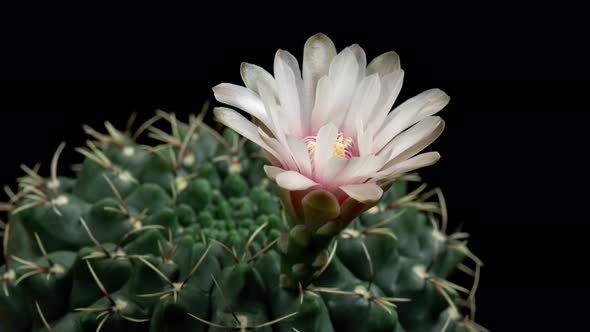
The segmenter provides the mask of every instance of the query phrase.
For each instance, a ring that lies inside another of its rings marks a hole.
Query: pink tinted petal
[[[300,172],[304,175],[308,177],[312,177],[312,169],[311,162],[307,146],[304,142],[297,138],[293,136],[287,136],[287,142],[291,151],[293,159],[297,165]]]
[[[346,193],[350,197],[360,202],[374,202],[380,199],[383,193],[382,188],[374,183],[366,183],[362,184],[354,184],[341,186],[340,189]]]
[[[259,128],[258,129],[259,137],[271,148],[280,156],[282,162],[282,166],[287,169],[294,170],[298,169],[295,163],[288,146],[282,144],[274,138],[269,136],[265,133]]]
[[[263,169],[269,178],[274,181],[278,175],[284,172],[286,172],[285,170],[279,167],[272,166],[268,165],[264,165]]]
[[[277,175],[276,178],[277,184],[282,188],[289,190],[305,190],[318,184],[310,179],[295,171],[287,171]]]

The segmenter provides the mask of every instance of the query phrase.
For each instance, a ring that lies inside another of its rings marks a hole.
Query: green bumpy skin
[[[79,152],[86,156],[75,178],[58,177],[56,172],[59,153],[53,159],[51,177],[44,178],[25,166],[27,174],[19,180],[18,193],[10,193],[10,201],[2,205],[9,219],[3,236],[5,265],[0,266],[0,332],[54,331],[58,332],[123,331],[178,332],[219,331],[282,331],[286,332],[479,331],[484,329],[460,314],[461,307],[473,304],[473,292],[445,280],[458,267],[478,277],[479,265],[475,271],[461,264],[466,257],[474,258],[465,245],[463,233],[447,236],[436,227],[435,215],[445,214],[444,206],[423,200],[429,193],[407,192],[408,181],[397,180],[378,205],[363,214],[341,233],[314,263],[320,268],[311,283],[294,291],[280,286],[281,260],[279,240],[289,223],[278,198],[262,167],[266,162],[258,148],[226,128],[222,136],[193,116],[188,124],[180,123],[173,115],[160,113],[154,119],[167,120],[171,128],[170,133],[145,125],[134,135],[114,129],[107,121],[105,135],[85,127],[94,140]],[[141,145],[134,139],[146,128],[156,145]]]

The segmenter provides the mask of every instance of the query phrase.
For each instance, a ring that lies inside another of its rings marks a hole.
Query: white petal
[[[311,162],[307,146],[304,142],[297,138],[293,136],[287,136],[286,138],[294,160],[297,165],[300,172],[304,175],[308,177],[312,177],[312,169]]]
[[[302,80],[302,77],[298,61],[295,56],[293,56],[290,52],[283,50],[278,50],[275,55],[274,70],[277,70],[276,66],[280,64],[284,64],[293,73],[295,80]],[[279,63],[276,61],[279,60]]]
[[[346,117],[354,92],[359,81],[358,72],[359,65],[357,61],[356,56],[350,47],[345,49],[336,56],[330,66],[329,72],[329,76],[333,86],[333,94],[332,92],[333,104],[329,116],[330,121],[340,128]]]
[[[343,131],[346,137],[356,137],[357,133],[361,127],[369,121],[370,121],[369,117],[373,110],[377,102],[380,95],[380,80],[378,75],[374,74],[363,79],[357,88],[351,103],[349,112],[348,112]]]
[[[304,46],[303,63],[303,79],[305,95],[305,104],[304,106],[310,113],[313,108],[314,102],[316,99],[316,91],[319,79],[324,76],[327,75],[331,61],[337,54],[336,49],[332,41],[325,35],[320,33],[319,33],[308,39]],[[311,120],[308,118],[303,120],[307,123]],[[304,133],[304,135],[311,135],[311,133]]]
[[[418,102],[423,105],[421,106],[417,116],[420,120],[428,116],[435,114],[444,108],[450,101],[450,97],[446,93],[439,89],[431,89],[422,93],[414,98],[424,99]]]
[[[334,83],[346,90],[347,89],[354,90],[360,78],[358,75],[359,71],[358,70],[359,66],[358,51],[355,54],[355,48],[351,47],[347,47],[338,54],[336,56],[331,63],[328,74]],[[349,93],[348,97],[352,97]]]
[[[274,157],[283,163],[283,159],[279,153],[265,142],[259,135],[259,128],[236,111],[225,107],[218,107],[214,109],[214,115],[217,121],[236,131],[238,133],[261,147],[267,151]]]
[[[426,153],[420,154],[414,157],[399,163],[395,164],[392,166],[377,173],[374,179],[393,177],[421,168],[432,165],[437,162],[440,158],[440,154],[437,152],[428,152]]]
[[[258,89],[260,97],[263,102],[269,118],[268,122],[266,125],[276,139],[283,144],[286,144],[286,140],[285,135],[288,130],[288,120],[285,116],[281,116],[281,111],[280,107],[277,102],[276,96],[272,90],[273,88],[263,81],[258,81]]]
[[[354,183],[362,182],[373,176],[378,171],[382,169],[386,161],[386,156],[381,156],[369,155],[367,156],[350,158],[348,163],[345,168],[341,171],[333,181],[339,184]]]
[[[318,184],[310,179],[295,171],[287,171],[277,175],[276,178],[277,184],[282,188],[289,190],[304,190],[316,185]]]
[[[388,74],[381,78],[381,83],[380,96],[378,101],[374,108],[374,112],[370,114],[369,119],[371,119],[365,124],[373,128],[375,133],[383,124],[387,115],[393,106],[401,90],[403,84],[404,72],[402,69]]]
[[[302,93],[302,81],[297,61],[291,54],[282,50],[278,50],[275,57],[274,68],[275,80],[281,107],[285,112],[285,116],[289,117],[289,129],[288,133],[297,136],[302,136],[301,109],[301,102],[300,93]]]
[[[279,167],[272,166],[268,165],[264,165],[263,168],[265,172],[270,179],[274,181],[278,175],[284,172],[285,172],[285,170]]]
[[[357,61],[358,67],[358,80],[360,80],[364,78],[366,74],[367,61],[365,52],[364,51],[358,44],[354,44],[349,47],[355,56]]]
[[[265,123],[268,119],[263,102],[255,92],[244,87],[227,83],[223,83],[214,87],[213,89],[215,97],[218,101],[240,109],[255,117]]]
[[[310,126],[310,131],[307,135],[312,135],[318,131],[321,127],[327,123],[334,103],[335,98],[333,96],[334,92],[334,88],[330,78],[327,76],[325,76],[320,79],[318,83],[316,97],[311,117]]]
[[[374,202],[380,199],[383,193],[382,188],[374,183],[365,183],[363,184],[354,184],[342,186],[339,188],[342,190],[349,196],[354,199],[360,202]]]
[[[374,129],[372,126],[366,128],[358,127],[357,140],[357,150],[359,156],[365,156],[371,154],[373,149]]]
[[[314,158],[315,169],[316,179],[318,176],[321,180],[323,172],[324,173],[328,163],[329,158],[333,156],[334,146],[335,141],[338,134],[337,128],[331,123],[329,123],[322,127],[318,132],[316,142]]]
[[[338,175],[335,180],[339,184],[351,183],[350,179],[354,178],[361,172],[363,168],[366,163],[367,158],[363,157],[353,157],[349,159],[347,164],[344,168]]]
[[[400,60],[399,55],[395,52],[391,51],[382,54],[375,58],[371,61],[367,68],[367,74],[369,75],[374,73],[378,73],[382,77],[392,72],[397,71],[401,69]]]
[[[359,65],[358,63],[357,56],[351,47],[347,47],[335,56],[329,68],[328,75],[336,81],[347,81],[347,79],[353,78],[358,79],[358,72],[357,70]]]
[[[384,145],[388,143],[403,130],[427,117],[436,113],[448,104],[450,98],[442,91],[438,89],[430,89],[408,100],[394,109],[387,117],[383,126],[376,136],[374,146],[375,151],[380,151]]]
[[[389,162],[384,166],[388,167],[393,164],[409,158],[413,156],[421,151],[437,139],[444,130],[444,122],[439,116],[430,116],[411,127],[396,137],[389,143],[384,148],[381,153],[388,155]]]
[[[236,111],[225,107],[216,107],[213,112],[216,120],[239,133],[241,135],[259,145],[264,146],[266,145],[260,138],[258,134],[258,127],[251,122]]]
[[[268,87],[273,87],[273,94],[277,94],[274,91],[274,79],[271,74],[264,69],[256,65],[251,64],[243,62],[240,69],[242,80],[243,80],[247,88],[259,94],[258,86],[261,81],[265,83]]]
[[[348,163],[350,159],[345,158],[338,156],[333,156],[328,159],[326,167],[322,176],[322,180],[324,184],[331,184],[337,178],[339,173],[343,170]]]
[[[276,139],[267,135],[261,128],[258,128],[258,132],[259,136],[263,141],[265,143],[279,155],[281,159],[283,168],[291,170],[295,170],[298,169],[294,161],[290,150],[287,144],[282,144]]]

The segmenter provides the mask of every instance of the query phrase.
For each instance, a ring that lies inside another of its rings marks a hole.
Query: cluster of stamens
[[[344,158],[351,158],[353,155],[353,139],[350,137],[344,137],[343,133],[339,133],[335,139],[332,152],[332,156],[338,156]],[[317,136],[308,136],[303,139],[304,143],[306,143],[309,155],[313,165],[313,163],[317,141]]]

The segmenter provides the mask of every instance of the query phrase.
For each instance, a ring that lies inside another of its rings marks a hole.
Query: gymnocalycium
[[[207,107],[184,123],[174,115],[160,111],[136,129],[119,130],[105,121],[106,133],[84,126],[90,137],[85,147],[75,149],[85,157],[75,168],[76,176],[59,176],[59,157],[65,146],[60,144],[44,178],[43,168],[22,166],[25,175],[18,179],[18,191],[5,187],[9,201],[0,204],[8,222],[1,222],[4,264],[0,266],[0,331],[54,331],[58,332],[133,331],[319,331],[486,331],[475,322],[475,298],[482,262],[467,247],[467,233],[445,234],[448,222],[446,205],[440,189],[428,189],[413,170],[434,163],[440,156],[435,152],[418,154],[441,134],[445,122],[433,115],[446,105],[449,97],[439,90],[430,90],[390,110],[396,99],[403,76],[396,53],[387,52],[367,64],[363,50],[355,44],[337,54],[332,41],[320,33],[306,42],[302,71],[294,57],[284,51],[277,52],[273,76],[256,65],[242,64],[242,76],[247,88],[224,84],[214,87],[216,99],[253,115],[254,123],[229,108],[215,108],[215,117],[228,127],[219,132],[203,122]],[[455,270],[473,277],[473,285],[467,289],[449,280]],[[159,129],[164,121],[169,130]]]

